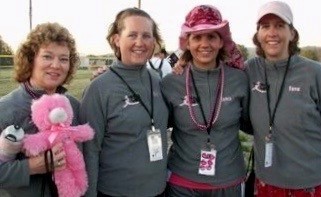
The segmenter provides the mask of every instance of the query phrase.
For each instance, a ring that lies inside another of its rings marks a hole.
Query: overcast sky
[[[99,55],[112,52],[105,38],[107,34],[107,29],[117,13],[124,8],[138,6],[138,0],[32,0],[32,11],[33,27],[38,24],[44,22],[58,22],[69,29],[74,36],[76,40],[79,52],[84,55],[92,54]],[[166,48],[170,51],[176,49],[178,44],[178,36],[180,32],[180,27],[184,20],[185,15],[195,6],[201,4],[211,4],[217,7],[221,11],[223,18],[229,21],[232,33],[232,36],[236,43],[244,45],[247,47],[253,47],[251,39],[255,31],[255,24],[258,7],[268,0],[159,0],[141,0],[141,8],[148,12],[155,20],[158,24],[165,42]],[[29,30],[29,0],[0,0],[0,36],[15,52],[20,42],[24,40]],[[316,0],[284,0],[291,6],[294,16],[294,26],[298,29],[300,36],[300,46],[321,46],[321,12]]]

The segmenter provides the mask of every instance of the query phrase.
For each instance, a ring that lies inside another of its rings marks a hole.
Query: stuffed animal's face
[[[34,100],[31,106],[32,118],[32,119],[34,123],[41,131],[44,130],[48,130],[54,125],[61,125],[70,126],[72,122],[73,115],[73,111],[70,103],[68,98],[66,96],[59,94],[55,94],[51,95],[44,95],[40,98],[38,100]]]
[[[9,126],[4,130],[3,131],[1,134],[2,137],[12,142],[18,142],[22,140],[24,136],[24,130],[20,127],[16,125],[11,125]]]
[[[15,158],[16,154],[20,152],[22,145],[22,140],[24,137],[25,132],[24,131],[21,127],[15,125],[11,125],[9,126],[1,132],[0,137],[0,164],[4,162],[12,160]]]

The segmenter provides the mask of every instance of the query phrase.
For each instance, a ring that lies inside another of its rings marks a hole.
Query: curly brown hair
[[[140,9],[136,8],[128,8],[121,11],[117,14],[114,22],[110,25],[107,37],[106,38],[108,42],[113,50],[116,57],[120,60],[121,60],[121,55],[120,50],[116,45],[114,39],[114,35],[117,34],[121,33],[121,32],[124,28],[124,19],[131,16],[141,16],[146,18],[152,21],[153,29],[153,35],[156,41],[158,49],[159,48],[161,48],[161,43],[162,45],[163,40],[160,34],[159,28],[155,22],[148,13]],[[155,47],[154,51],[157,48]]]
[[[80,59],[78,53],[76,49],[76,44],[74,38],[66,28],[57,23],[48,23],[50,22],[37,25],[28,35],[25,41],[21,44],[16,53],[14,59],[14,69],[15,73],[14,78],[19,83],[23,82],[27,82],[30,78],[32,73],[34,60],[35,57],[41,47],[46,46],[52,43],[56,43],[60,45],[66,45],[70,52],[70,67],[67,76],[62,85],[70,82],[74,75],[80,63]]]

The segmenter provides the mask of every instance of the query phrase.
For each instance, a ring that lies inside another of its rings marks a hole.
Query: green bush
[[[0,66],[4,66],[13,65],[13,57],[0,57]]]

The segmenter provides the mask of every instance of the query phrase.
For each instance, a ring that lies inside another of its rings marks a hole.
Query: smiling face
[[[49,94],[55,93],[58,86],[62,85],[67,77],[70,66],[70,52],[67,46],[68,45],[64,45],[56,43],[51,43],[40,48],[34,59],[32,73],[30,79],[30,84],[35,88],[44,90]]]
[[[262,48],[267,59],[274,61],[285,59],[289,56],[289,45],[290,41],[292,41],[294,37],[294,33],[290,26],[286,23],[280,18],[273,14],[270,14],[263,16],[259,23],[259,26],[257,34],[257,38]]]
[[[217,32],[213,31],[206,33],[189,34],[187,42],[187,49],[190,50],[191,54],[193,58],[193,64],[198,67],[204,69],[209,69],[217,67],[216,63],[216,59],[220,50],[223,47],[224,43],[223,41]]]
[[[153,24],[151,20],[145,17],[139,16],[130,16],[125,18],[123,24],[123,28],[121,32],[115,35],[115,43],[117,47],[119,47],[121,55],[121,60],[124,65],[133,66],[138,66],[145,65],[146,61],[151,58],[155,45],[155,39],[153,35]]]

